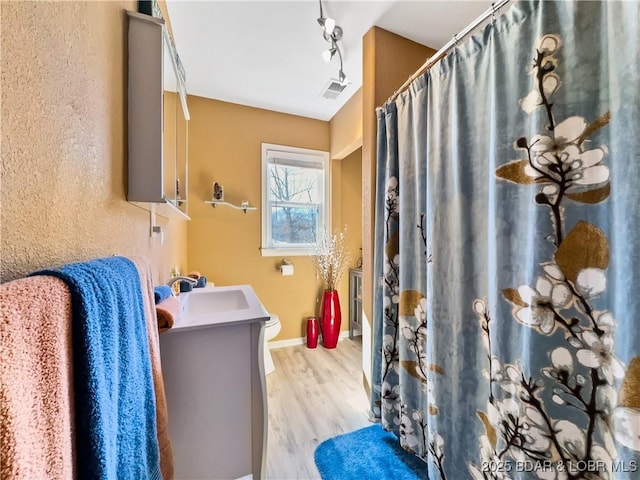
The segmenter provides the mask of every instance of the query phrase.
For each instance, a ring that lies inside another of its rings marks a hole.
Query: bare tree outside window
[[[269,193],[271,208],[271,232],[274,245],[313,245],[317,242],[318,226],[318,219],[320,214],[321,194],[319,186],[322,170],[299,166],[282,165],[275,163],[270,165],[269,172]]]
[[[294,255],[299,256],[313,255],[319,239],[330,224],[330,205],[328,181],[330,177],[330,165],[329,152],[290,146],[262,143],[262,197],[261,252],[262,256]]]

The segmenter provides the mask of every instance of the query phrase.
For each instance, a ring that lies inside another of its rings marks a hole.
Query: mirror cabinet
[[[129,20],[128,39],[129,67],[128,105],[128,200],[150,210],[154,207],[157,213],[165,217],[188,219],[188,123],[189,117],[184,72],[173,43],[162,18],[134,12],[127,12]]]

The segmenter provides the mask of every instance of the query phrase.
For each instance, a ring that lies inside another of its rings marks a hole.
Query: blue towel
[[[69,264],[57,269],[38,271],[31,275],[51,275],[66,281],[72,296],[75,411],[77,479],[134,479],[161,480],[156,429],[155,398],[147,333],[139,275],[133,262],[123,257],[110,257],[81,263]]]
[[[166,285],[160,285],[162,286],[158,286],[154,287],[155,304],[158,304],[164,300],[172,295],[172,288]]]

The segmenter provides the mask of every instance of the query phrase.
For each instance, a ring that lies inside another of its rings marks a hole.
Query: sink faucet
[[[167,283],[168,286],[172,287],[174,283],[182,281],[185,281],[189,283],[193,286],[197,285],[197,280],[193,278],[189,277],[181,276],[178,276],[171,278]]]

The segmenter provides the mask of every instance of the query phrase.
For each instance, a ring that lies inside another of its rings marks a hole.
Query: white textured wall
[[[165,246],[152,248],[148,243],[149,216],[147,212],[126,202],[126,152],[127,148],[126,97],[126,9],[135,10],[138,2],[84,2],[4,2],[0,3],[1,31],[1,84],[2,114],[0,127],[2,135],[1,234],[0,272],[2,281],[10,280],[38,268],[113,254],[146,256],[151,261],[157,281],[165,281],[173,264],[186,268],[186,223],[177,221],[165,222]]]

